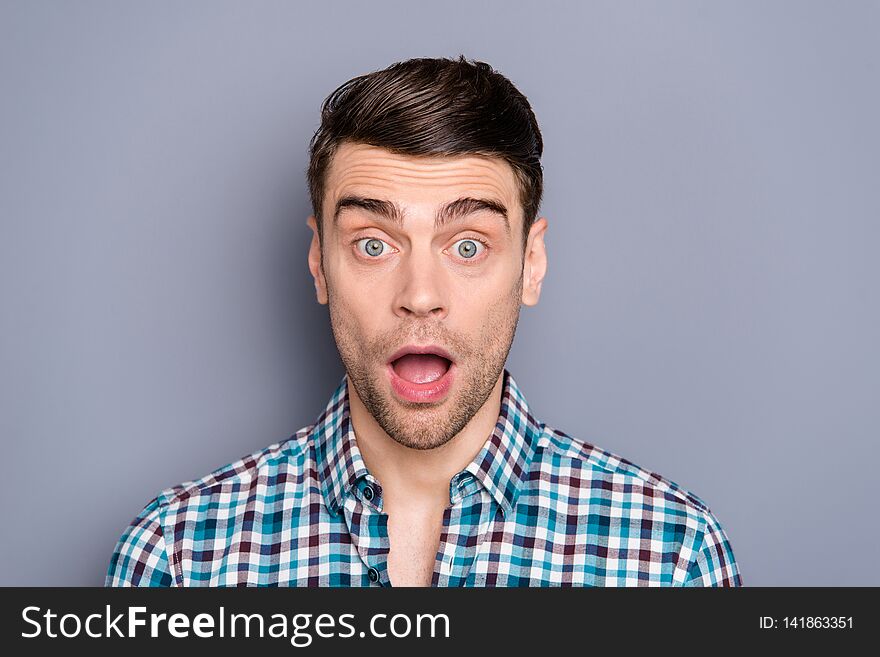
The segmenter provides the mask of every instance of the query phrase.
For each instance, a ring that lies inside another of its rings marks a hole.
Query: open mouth
[[[405,381],[416,384],[424,384],[436,382],[447,373],[452,364],[448,358],[434,353],[408,353],[390,362],[390,364],[396,374]]]
[[[451,391],[457,368],[449,353],[440,347],[430,346],[409,346],[400,350],[392,356],[387,365],[391,386],[399,400],[419,404],[441,404]]]
[[[451,354],[441,347],[434,345],[410,345],[400,349],[392,355],[387,364],[390,386],[398,398],[403,401],[421,404],[440,404],[447,398],[452,388],[457,368]]]

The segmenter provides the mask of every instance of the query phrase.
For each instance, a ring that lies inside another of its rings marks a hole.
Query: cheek
[[[475,340],[480,341],[505,333],[511,317],[519,308],[520,295],[517,291],[517,286],[512,286],[507,280],[502,284],[484,288],[471,285],[458,298],[450,317],[454,317],[453,323]]]
[[[485,308],[496,306],[500,303],[507,304],[511,295],[515,290],[519,273],[510,268],[499,266],[492,270],[485,270],[470,276],[454,276],[450,278],[454,295],[452,302],[459,306],[474,308]]]
[[[330,288],[329,298],[331,307],[338,321],[347,326],[356,327],[357,332],[366,336],[379,332],[386,310],[390,307],[390,303],[382,286],[377,285],[362,277],[342,277],[344,284],[340,285],[327,283]]]

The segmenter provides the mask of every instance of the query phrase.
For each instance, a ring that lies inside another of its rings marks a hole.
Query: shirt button
[[[368,502],[372,500],[374,496],[374,492],[371,486],[367,485],[364,489],[363,492],[364,496]]]
[[[380,577],[379,571],[373,567],[368,568],[368,575],[371,582],[375,583],[379,581]]]

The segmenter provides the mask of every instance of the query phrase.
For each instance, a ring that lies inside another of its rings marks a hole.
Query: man
[[[660,476],[537,421],[505,364],[522,304],[536,305],[546,269],[545,218],[536,219],[542,193],[542,137],[528,101],[508,80],[486,64],[459,59],[413,59],[346,82],[324,102],[321,126],[312,139],[308,179],[314,212],[307,222],[313,233],[308,259],[318,301],[329,306],[331,326],[346,373],[315,425],[200,479],[162,491],[128,527],[115,549],[107,578],[107,585],[212,586],[253,585],[316,586],[529,586],[742,585],[738,567],[723,529],[702,500]]]

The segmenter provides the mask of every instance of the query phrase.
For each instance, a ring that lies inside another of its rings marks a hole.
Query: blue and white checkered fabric
[[[728,538],[716,518],[699,498],[664,478],[611,453],[571,437],[534,419],[511,374],[505,370],[501,410],[496,426],[478,456],[452,479],[432,581],[433,586],[739,586],[743,585]],[[387,516],[382,511],[382,488],[364,465],[350,420],[345,376],[315,424],[304,428],[287,440],[250,455],[203,478],[161,491],[130,524],[115,547],[106,580],[107,586],[389,586]]]

